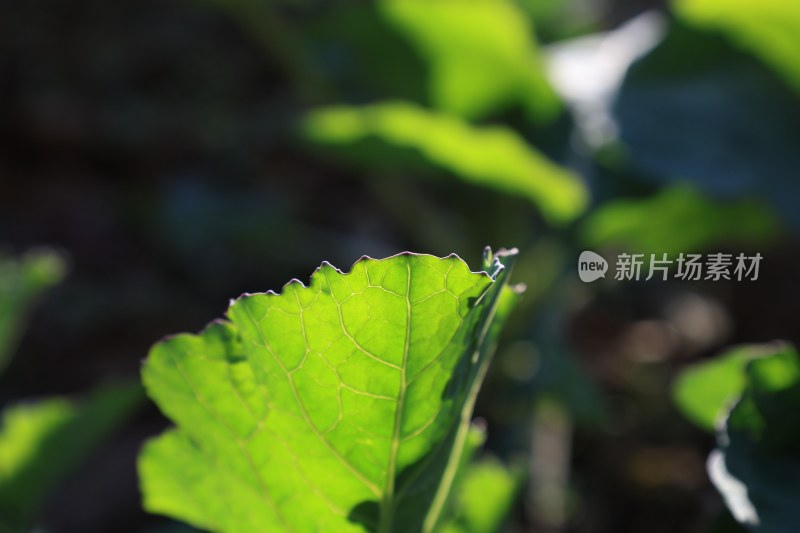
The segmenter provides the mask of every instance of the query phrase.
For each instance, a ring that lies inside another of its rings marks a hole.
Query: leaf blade
[[[147,510],[185,518],[198,526],[238,532],[240,521],[283,530],[393,531],[412,516],[421,524],[428,512],[419,496],[437,493],[441,474],[454,453],[450,437],[462,431],[465,409],[471,415],[471,389],[476,379],[474,367],[485,365],[489,354],[482,341],[493,322],[497,299],[508,290],[501,258],[495,263],[493,275],[473,272],[457,257],[438,258],[415,254],[403,254],[382,260],[363,258],[346,274],[325,263],[313,274],[308,288],[294,280],[279,293],[244,295],[229,308],[229,322],[215,322],[199,335],[177,335],[154,346],[142,374],[149,394],[185,437],[166,436],[146,448],[139,465]],[[234,522],[179,506],[164,493],[181,475],[166,459],[191,441],[203,458],[225,474],[216,489],[199,494],[199,502],[231,485],[231,477],[247,491],[249,501],[258,492],[266,504],[249,514],[245,505]],[[398,493],[410,473],[438,450],[444,449],[408,495]]]

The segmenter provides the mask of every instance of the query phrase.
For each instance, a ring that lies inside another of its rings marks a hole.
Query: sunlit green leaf
[[[775,215],[763,203],[752,200],[714,200],[701,194],[690,186],[678,185],[664,190],[651,197],[615,200],[603,205],[582,224],[582,239],[588,247],[618,247],[628,252],[677,254],[701,251],[714,244],[756,245],[777,235],[779,224]]]
[[[197,526],[220,531],[431,531],[445,510],[468,434],[471,411],[501,324],[517,300],[517,292],[507,285],[507,272],[515,253],[487,254],[486,272],[474,273],[456,256],[441,258],[407,253],[381,260],[361,258],[346,275],[325,262],[313,275],[307,288],[295,280],[278,293],[245,295],[230,305],[228,320],[215,322],[199,335],[177,335],[155,345],[148,358],[142,375],[149,394],[178,428],[148,443],[139,460],[145,509],[179,518]]]
[[[546,120],[557,114],[561,108],[559,101],[544,75],[543,63],[538,51],[530,22],[520,8],[513,2],[505,0],[385,0],[381,4],[382,10],[389,21],[408,38],[430,65],[429,90],[434,107],[470,118],[476,118],[515,104],[521,105],[535,117]]]
[[[428,111],[415,105],[401,102],[388,102],[364,107],[336,106],[313,111],[306,119],[304,130],[307,137],[314,142],[335,147],[347,147],[368,139],[376,139],[391,146],[415,150],[432,164],[445,169],[468,182],[525,198],[538,207],[549,220],[556,223],[571,220],[583,212],[588,202],[588,192],[578,176],[544,157],[511,129],[499,126],[476,127],[454,116]]]
[[[688,22],[704,27],[724,32],[733,43],[761,58],[800,92],[800,64],[797,60],[800,31],[800,3],[794,0],[677,0],[673,5],[676,13]]]
[[[32,305],[43,291],[59,282],[64,275],[65,267],[63,259],[54,252],[47,250],[32,250],[18,260],[0,256],[0,373],[7,364],[18,342]]]
[[[99,441],[110,433],[142,399],[141,388],[127,385],[99,389],[84,402],[78,403],[62,398],[55,398],[9,407],[2,414],[0,425],[0,532],[30,531],[37,509],[60,480],[79,462],[87,457]]]

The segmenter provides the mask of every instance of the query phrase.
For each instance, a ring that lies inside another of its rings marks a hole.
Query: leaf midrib
[[[412,305],[410,296],[411,280],[411,265],[406,256],[407,283],[405,299],[406,303],[406,327],[404,343],[403,358],[400,370],[400,386],[396,408],[390,455],[385,487],[380,510],[380,519],[378,533],[391,533],[395,507],[394,492],[396,477],[397,456],[400,442],[400,433],[402,426],[402,418],[405,405],[405,400],[407,388],[406,375],[410,342]]]

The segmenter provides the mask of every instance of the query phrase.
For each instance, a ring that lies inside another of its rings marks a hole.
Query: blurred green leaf
[[[517,103],[530,112],[531,116],[541,120],[549,120],[561,111],[560,101],[546,79],[531,25],[524,12],[512,0],[384,0],[380,5],[385,16],[398,30],[406,36],[430,65],[429,91],[432,105],[438,109],[470,118],[479,118]]]
[[[499,531],[510,510],[519,491],[524,477],[524,469],[507,467],[495,458],[487,457],[469,465],[457,488],[457,493],[454,504],[454,519],[442,527],[442,533],[494,533]]]
[[[76,464],[88,457],[98,443],[119,425],[124,419],[142,400],[141,390],[138,384],[100,388],[80,404],[63,398],[55,398],[9,407],[3,412],[0,427],[0,531],[7,533],[29,531],[38,509],[50,492]]]
[[[508,270],[516,251],[485,255],[484,272],[474,273],[456,256],[441,258],[407,253],[380,260],[361,258],[346,275],[325,262],[312,276],[308,288],[295,280],[280,293],[246,295],[231,304],[228,321],[216,321],[200,335],[176,335],[153,347],[142,374],[148,393],[179,428],[150,442],[140,456],[139,465],[145,509],[190,521],[194,525],[221,531],[430,531],[444,510],[468,438],[471,413],[502,323],[516,303],[518,293],[507,285]]]
[[[718,199],[748,198],[769,201],[779,214],[796,228],[800,227],[800,211],[796,207],[796,199],[800,194],[800,181],[796,178],[800,164],[800,100],[796,94],[772,72],[753,58],[733,48],[721,37],[676,23],[671,28],[664,41],[629,70],[618,97],[615,110],[621,131],[621,139],[628,146],[630,166],[644,178],[664,183],[689,182],[699,190]]]
[[[465,181],[528,199],[553,223],[562,223],[572,220],[584,211],[588,202],[588,192],[578,176],[544,157],[512,130],[501,126],[475,127],[457,117],[429,111],[409,103],[387,102],[366,107],[334,106],[317,110],[309,114],[304,123],[304,133],[311,141],[334,147],[348,147],[369,139],[377,139],[388,145],[417,151],[432,164],[446,169]]]
[[[687,418],[704,429],[713,431],[727,411],[740,396],[746,384],[745,372],[748,363],[753,359],[770,353],[771,349],[760,345],[744,345],[730,350],[725,353],[710,360],[694,364],[683,371],[676,380],[672,388],[673,399],[678,407]]]
[[[32,306],[45,290],[59,282],[65,274],[66,264],[59,254],[47,249],[30,250],[18,260],[0,256],[0,373],[6,367],[19,341]]]
[[[794,531],[800,520],[800,407],[800,359],[794,347],[780,343],[763,347],[771,353],[750,360],[745,373],[745,384],[741,397],[729,414],[717,441],[717,447],[709,459],[708,466],[710,476],[735,518],[755,531],[768,532]]]
[[[584,221],[581,228],[583,242],[589,247],[617,247],[632,253],[666,253],[670,255],[701,251],[714,244],[755,245],[769,240],[777,234],[780,224],[768,207],[755,200],[715,200],[699,193],[692,186],[679,185],[669,187],[648,198],[626,198],[612,201],[601,206]]]
[[[692,24],[723,32],[733,43],[754,54],[770,66],[800,92],[800,63],[797,59],[798,47],[800,47],[800,3],[795,0],[676,0],[673,5],[673,9],[677,15]]]

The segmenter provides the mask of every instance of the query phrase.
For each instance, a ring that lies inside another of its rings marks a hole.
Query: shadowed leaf
[[[717,438],[717,449],[709,456],[708,467],[710,477],[724,498],[733,516],[740,522],[759,532],[774,532],[793,531],[800,522],[800,508],[797,504],[800,499],[800,454],[800,359],[794,347],[781,343],[763,346],[765,353],[749,362],[745,371],[745,383],[740,397],[726,418]]]

